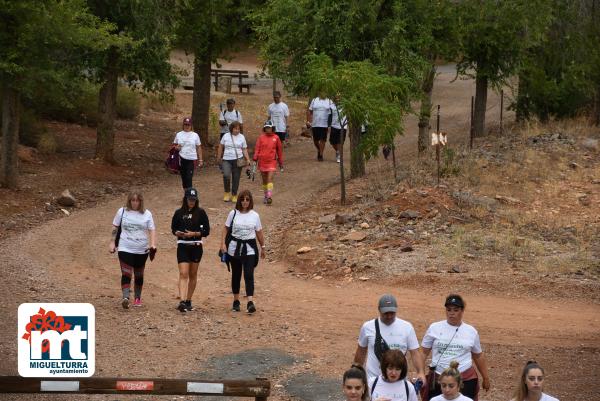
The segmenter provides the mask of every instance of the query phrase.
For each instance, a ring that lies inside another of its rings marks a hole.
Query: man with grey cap
[[[396,317],[397,309],[397,301],[393,295],[387,294],[380,297],[378,306],[380,316],[376,319],[370,320],[364,323],[361,328],[358,340],[358,344],[354,359],[354,362],[364,366],[366,360],[366,371],[369,380],[373,379],[381,374],[380,363],[379,359],[377,355],[388,349],[398,349],[405,353],[409,353],[414,367],[417,371],[417,377],[425,382],[424,365],[415,331],[412,324]],[[377,327],[381,335],[377,336]],[[376,338],[380,345],[376,347]]]

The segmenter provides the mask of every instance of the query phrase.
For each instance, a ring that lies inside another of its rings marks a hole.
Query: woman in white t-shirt
[[[482,378],[482,387],[488,392],[490,385],[487,364],[480,342],[479,335],[476,329],[462,320],[466,304],[461,296],[456,294],[450,294],[445,300],[446,320],[432,323],[429,327],[422,341],[421,349],[425,359],[432,353],[430,372],[427,379],[427,385],[423,386],[421,393],[422,400],[427,401],[437,395],[441,394],[440,386],[436,379],[449,366],[452,361],[457,361],[464,385],[462,393],[476,401],[478,400],[479,384],[479,377],[475,368],[476,366]]]
[[[515,397],[510,401],[560,401],[557,399],[548,395],[543,392],[543,387],[545,375],[544,369],[535,361],[528,361],[524,367],[521,374],[518,386],[515,392]]]
[[[121,279],[122,297],[121,305],[124,309],[128,309],[130,304],[130,288],[132,276],[135,276],[134,283],[134,291],[135,299],[133,305],[137,307],[142,306],[141,296],[144,278],[144,269],[149,254],[152,260],[156,251],[156,235],[155,226],[151,212],[144,207],[143,195],[138,192],[133,192],[128,195],[126,205],[118,210],[113,220],[113,229],[108,252],[113,253],[118,250],[118,256],[122,275]],[[120,226],[120,233],[117,237]]]
[[[224,190],[224,196],[223,200],[226,202],[237,202],[237,194],[241,173],[243,166],[238,166],[237,159],[243,159],[246,165],[250,165],[250,159],[247,148],[247,144],[244,136],[240,131],[240,123],[234,120],[229,127],[229,132],[225,133],[222,137],[218,148],[217,161],[222,167]]]
[[[463,383],[460,371],[458,369],[459,363],[453,360],[448,367],[439,375],[439,383],[441,387],[442,394],[431,398],[431,401],[473,401],[472,399],[460,393],[463,388]]]
[[[406,358],[401,350],[387,350],[382,356],[381,361],[381,374],[373,378],[369,384],[371,399],[374,401],[417,401],[417,395],[414,386],[406,380],[408,368]]]
[[[182,181],[182,186],[184,190],[193,187],[193,176],[196,164],[200,167],[203,166],[201,141],[199,136],[196,132],[192,131],[192,123],[191,118],[187,117],[183,119],[183,130],[178,132],[175,137],[173,143],[179,152],[180,160],[180,173]]]
[[[265,258],[265,244],[259,215],[253,209],[253,199],[250,190],[243,190],[238,197],[235,208],[229,213],[222,233],[221,250],[230,261],[232,272],[232,278],[231,285],[234,298],[232,311],[240,311],[240,302],[239,297],[242,273],[243,271],[246,293],[248,300],[247,311],[250,315],[255,312],[256,308],[253,301],[254,289],[254,270],[258,264],[259,258]]]

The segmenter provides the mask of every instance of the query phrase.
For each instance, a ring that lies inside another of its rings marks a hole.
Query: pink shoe
[[[136,298],[133,304],[134,307],[141,307],[142,305],[141,299],[140,298]]]

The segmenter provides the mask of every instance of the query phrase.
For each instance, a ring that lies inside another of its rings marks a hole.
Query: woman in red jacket
[[[258,163],[258,168],[261,174],[263,184],[262,185],[264,193],[264,203],[268,205],[272,205],[273,179],[276,168],[278,163],[281,171],[283,171],[283,159],[282,144],[279,138],[274,131],[274,124],[269,120],[263,125],[263,133],[258,139],[256,143],[253,160]]]

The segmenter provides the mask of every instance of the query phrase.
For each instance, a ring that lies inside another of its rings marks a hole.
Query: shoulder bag
[[[242,157],[239,157],[234,139],[232,134],[230,132],[230,136],[232,141],[232,146],[233,146],[236,157],[236,165],[239,169],[240,168],[246,167],[247,164],[245,159],[242,154]]]
[[[374,347],[374,352],[378,360],[380,361],[384,353],[390,349],[389,345],[381,335],[378,319],[377,317],[374,321],[376,334],[375,338]]]
[[[117,229],[117,231],[115,239],[115,247],[118,247],[120,241],[120,237],[122,232],[123,216],[124,216],[125,207],[123,207],[120,223]]]

